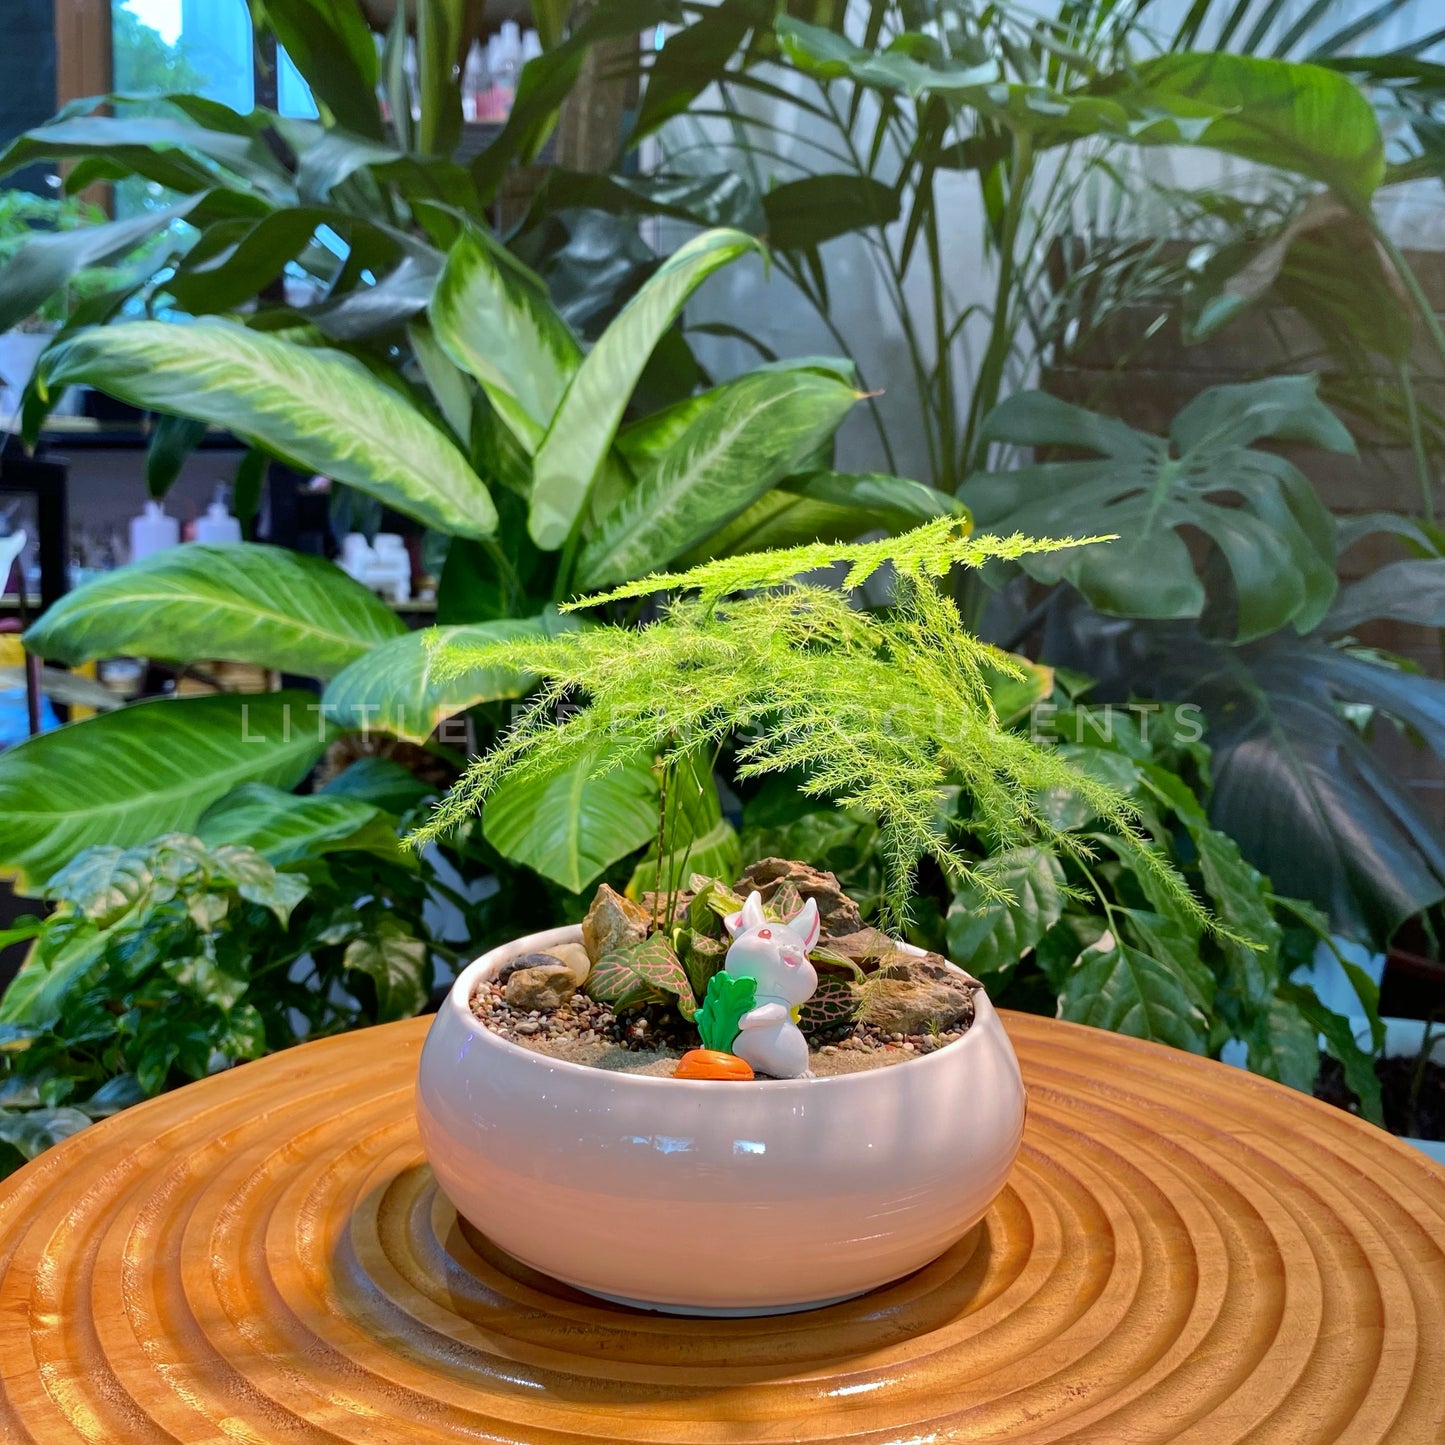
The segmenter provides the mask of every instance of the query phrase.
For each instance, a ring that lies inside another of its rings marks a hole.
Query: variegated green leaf
[[[197,825],[197,836],[210,847],[235,842],[255,850],[273,864],[282,864],[303,856],[342,850],[369,852],[398,863],[414,863],[414,855],[402,851],[394,824],[374,806],[357,799],[323,794],[299,795],[261,783],[248,783],[210,805]]]
[[[904,531],[950,512],[965,517],[967,509],[946,493],[916,481],[880,473],[851,474],[823,470],[787,478],[690,551],[685,561],[695,563],[718,557],[825,540],[852,541],[871,531],[890,533]]]
[[[474,376],[527,453],[535,453],[582,359],[579,344],[550,301],[543,283],[481,230],[464,226],[450,252],[428,309],[433,333],[452,361]]]
[[[522,863],[572,891],[579,892],[611,865],[645,844],[654,835],[657,824],[657,783],[647,762],[629,761],[595,775],[596,759],[585,758],[576,766],[551,776],[514,775],[504,780],[486,800],[482,826],[487,841],[514,862]]]
[[[608,514],[582,549],[578,565],[577,586],[590,590],[657,570],[731,520],[782,478],[798,470],[831,437],[858,397],[852,386],[831,373],[810,369],[756,371],[708,392],[712,404],[697,411],[692,422]]]
[[[672,255],[612,322],[577,370],[536,453],[529,530],[538,547],[558,550],[569,537],[611,446],[620,420],[647,360],[694,290],[712,273],[749,251],[761,251],[760,242],[738,231],[713,230],[699,234]]]
[[[44,356],[36,378],[44,395],[81,381],[137,406],[208,421],[308,472],[317,472],[346,483],[423,522],[463,536],[485,538],[494,533],[498,516],[487,488],[452,442],[398,391],[378,380],[359,360],[337,350],[301,345],[217,319],[187,324],[135,321],[82,330],[52,347]]]
[[[303,691],[248,696],[232,694],[151,701],[47,732],[0,754],[0,870],[16,878],[17,891],[39,887],[82,849],[95,844],[135,845],[169,832],[191,830],[209,803],[243,782],[258,781],[289,789],[303,778],[326,744],[315,697]]]
[[[328,717],[343,727],[367,731],[378,730],[416,742],[424,742],[444,719],[482,703],[525,695],[533,681],[525,674],[503,667],[476,668],[455,676],[437,678],[435,660],[442,648],[465,648],[530,636],[548,636],[577,626],[575,619],[548,612],[534,618],[454,625],[404,633],[369,652],[344,669],[330,682],[323,697]]]
[[[618,1013],[637,1008],[664,997],[671,998],[685,1018],[692,1020],[696,1013],[696,1002],[685,970],[676,953],[662,935],[656,934],[624,948],[610,951],[597,960],[588,976],[586,990],[593,998],[610,1003]]]
[[[139,562],[100,575],[59,600],[23,637],[32,653],[73,666],[98,658],[132,654],[181,662],[221,658],[314,677],[329,677],[384,642],[406,632],[405,624],[381,601],[329,561],[282,548],[251,543],[197,544],[163,550]]]

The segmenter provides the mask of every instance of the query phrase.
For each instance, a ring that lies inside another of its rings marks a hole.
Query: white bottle
[[[494,91],[501,119],[505,120],[512,107],[518,77],[523,59],[520,26],[514,21],[504,21],[496,38],[497,50],[497,62],[492,71]]]
[[[160,502],[153,500],[146,500],[142,514],[131,519],[129,526],[131,562],[136,562],[165,549],[178,545],[180,540],[179,520],[166,514]]]
[[[411,560],[403,539],[397,534],[377,533],[374,540],[374,558],[367,583],[372,589],[398,603],[409,602],[411,593]]]
[[[480,117],[480,107],[486,81],[485,64],[480,44],[474,41],[469,50],[462,74],[461,93],[463,120],[468,123],[476,122]]]
[[[341,555],[338,561],[342,569],[356,581],[366,584],[370,569],[375,560],[375,552],[362,533],[347,533],[343,539]]]
[[[230,514],[224,501],[218,499],[212,502],[205,513],[196,522],[194,540],[201,543],[239,543],[242,539],[242,532],[239,520]]]
[[[523,32],[521,54],[523,66],[542,55],[543,50],[538,33],[535,29],[529,28]]]

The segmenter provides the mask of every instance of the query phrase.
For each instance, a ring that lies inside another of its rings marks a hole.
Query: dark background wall
[[[24,130],[42,123],[54,113],[56,94],[56,51],[53,0],[0,0],[0,144]],[[8,179],[5,184],[45,192],[47,168],[35,165]]]

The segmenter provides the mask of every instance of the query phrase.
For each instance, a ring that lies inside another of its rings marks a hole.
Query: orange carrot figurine
[[[724,1080],[744,1081],[754,1079],[754,1071],[746,1061],[732,1054],[719,1050],[698,1047],[685,1053],[677,1064],[674,1077],[681,1079]]]

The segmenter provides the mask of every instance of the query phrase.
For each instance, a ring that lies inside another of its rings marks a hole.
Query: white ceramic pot
[[[481,957],[460,974],[429,1032],[421,1058],[416,1104],[422,1143],[441,1188],[465,1218],[519,1261],[605,1298],[677,1313],[761,1314],[813,1307],[873,1289],[929,1263],[977,1223],[1002,1188],[1019,1147],[1026,1099],[1013,1049],[986,994],[976,994],[976,1018],[962,1039],[932,1054],[876,1070],[822,1079],[740,1083],[693,1081],[602,1071],[545,1057],[495,1035],[474,1019],[467,1003],[477,984],[514,956],[581,939],[574,926],[531,935]]]

